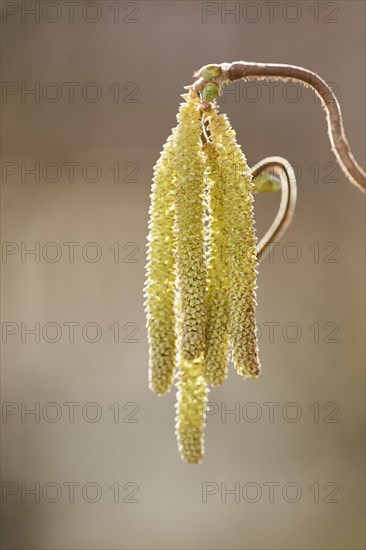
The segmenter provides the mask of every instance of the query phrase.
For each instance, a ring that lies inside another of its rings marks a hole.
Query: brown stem
[[[353,157],[344,132],[343,120],[339,103],[334,93],[325,81],[316,74],[304,68],[285,64],[259,63],[240,61],[237,62],[206,66],[196,72],[194,76],[198,79],[192,87],[199,93],[208,82],[213,81],[221,85],[225,82],[243,79],[248,79],[297,81],[312,88],[320,98],[326,112],[329,137],[332,149],[340,166],[349,180],[362,191],[366,191],[366,174]],[[202,75],[208,74],[208,68],[216,67],[220,75],[214,77],[206,78]]]

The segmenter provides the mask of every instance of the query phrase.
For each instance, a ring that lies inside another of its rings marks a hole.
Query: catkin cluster
[[[147,277],[145,287],[145,301],[149,346],[149,379],[151,389],[160,396],[171,388],[175,375],[177,384],[176,433],[181,457],[188,463],[200,463],[204,452],[203,430],[208,387],[221,385],[227,374],[230,347],[233,363],[238,373],[245,377],[256,377],[260,370],[258,357],[255,312],[256,302],[256,240],[253,215],[253,184],[248,166],[226,115],[219,115],[215,107],[209,112],[203,111],[198,95],[190,89],[177,115],[178,124],[167,141],[155,167],[151,198],[148,245]]]

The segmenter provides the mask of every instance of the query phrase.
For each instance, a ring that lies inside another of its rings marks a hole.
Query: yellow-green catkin
[[[187,103],[181,105],[178,115],[178,125],[175,140],[176,226],[178,288],[181,298],[181,312],[182,330],[181,349],[183,357],[188,360],[196,359],[204,351],[205,337],[206,309],[205,297],[206,289],[206,273],[204,239],[205,202],[204,197],[205,185],[202,147],[200,139],[202,127],[202,117],[199,107],[198,97],[185,96]]]
[[[208,202],[208,274],[206,342],[204,362],[204,375],[207,382],[215,387],[221,384],[227,375],[229,349],[228,304],[228,272],[226,258],[226,230],[224,216],[224,204],[225,184],[222,177],[222,172],[218,163],[218,154],[214,145],[210,143],[204,147],[206,163]]]
[[[154,168],[154,173],[151,198],[148,245],[147,277],[145,287],[145,301],[149,346],[149,385],[154,392],[160,395],[166,393],[172,386],[176,357],[175,312],[174,308],[176,271],[175,263],[174,206],[175,194],[174,171],[174,141],[175,129],[168,139]]]
[[[179,451],[182,459],[189,464],[197,464],[202,461],[204,453],[204,438],[205,410],[208,392],[208,388],[203,375],[203,359],[202,356],[197,359],[190,361],[181,358],[178,369],[176,416],[176,433]]]
[[[219,115],[211,119],[209,130],[218,154],[218,161],[220,165],[225,186],[224,203],[224,217],[226,229],[226,257],[229,268],[228,290],[230,337],[234,366],[243,377],[256,378],[260,371],[260,366],[258,356],[257,333],[255,313],[256,305],[256,291],[257,259],[256,250],[257,242],[254,226],[253,199],[253,185],[250,172],[244,155],[236,140],[236,136],[226,115]]]

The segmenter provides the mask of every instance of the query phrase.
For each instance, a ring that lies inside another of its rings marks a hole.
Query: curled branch
[[[258,261],[262,260],[268,252],[270,244],[279,240],[290,224],[292,219],[295,208],[297,196],[297,190],[295,174],[293,169],[287,160],[277,156],[263,159],[252,168],[252,174],[253,180],[258,177],[263,171],[269,171],[274,175],[279,177],[281,184],[281,200],[279,209],[276,217],[272,224],[264,236],[257,245],[257,257]]]
[[[356,161],[353,156],[344,132],[343,120],[339,103],[334,93],[325,81],[316,74],[302,67],[284,64],[260,63],[240,61],[231,63],[223,63],[219,65],[206,65],[194,74],[196,81],[193,86],[194,91],[201,92],[208,83],[216,83],[220,88],[224,83],[244,79],[295,81],[312,88],[319,97],[326,112],[329,138],[333,152],[340,166],[351,183],[362,191],[366,192],[366,174]]]

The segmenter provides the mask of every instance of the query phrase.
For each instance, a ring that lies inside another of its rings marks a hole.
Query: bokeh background
[[[145,250],[152,168],[173,125],[183,87],[192,81],[192,72],[206,63],[239,60],[292,63],[314,70],[335,87],[344,115],[346,132],[356,159],[365,167],[365,3],[361,1],[313,2],[238,2],[160,1],[114,2],[108,0],[96,2],[2,2],[2,210],[3,272],[2,311],[3,351],[2,390],[2,547],[8,549],[357,549],[364,548],[364,202],[360,192],[346,181],[330,151],[323,111],[311,91],[296,87],[240,84],[220,102],[222,110],[228,113],[250,165],[271,154],[283,156],[294,164],[300,185],[295,222],[259,268],[258,313],[262,374],[257,381],[243,381],[231,368],[226,384],[210,393],[211,408],[206,431],[206,458],[201,466],[188,466],[179,459],[174,432],[174,391],[159,399],[149,391],[147,379],[148,353],[143,305]],[[279,196],[260,196],[255,203],[258,236],[263,234],[276,212]],[[74,342],[69,339],[70,323],[74,323]],[[24,93],[33,88],[37,95]]]

